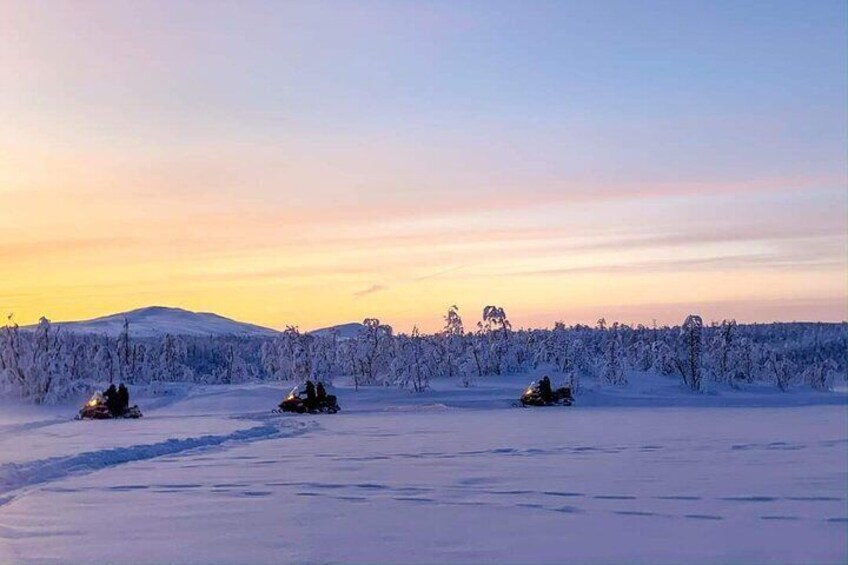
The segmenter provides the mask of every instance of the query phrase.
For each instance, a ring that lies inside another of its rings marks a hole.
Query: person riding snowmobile
[[[117,397],[119,402],[121,413],[129,409],[129,393],[127,387],[122,382],[118,388],[117,393]]]
[[[540,381],[531,383],[529,387],[523,392],[519,400],[520,406],[550,406],[557,405],[570,406],[573,401],[572,393],[570,387],[563,387],[559,388],[555,391],[552,390],[549,377],[545,376]]]
[[[310,381],[305,382],[302,390],[299,386],[294,387],[279,405],[279,410],[282,412],[308,413],[312,414],[319,413],[337,413],[340,409],[338,405],[336,396],[327,394],[323,383],[318,383],[317,390],[317,394],[315,385]]]
[[[112,416],[117,416],[122,413],[121,402],[118,396],[118,392],[114,384],[110,384],[106,391],[104,391],[103,396],[107,407]]]
[[[548,376],[544,376],[540,381],[538,385],[540,395],[543,401],[547,403],[552,402],[554,397],[552,389],[550,380]]]
[[[307,380],[305,384],[305,389],[306,397],[305,404],[308,409],[313,409],[317,407],[316,396],[316,390],[314,385],[311,380]]]
[[[128,407],[129,396],[125,386],[121,385],[125,392],[123,393],[112,385],[103,392],[97,392],[84,404],[76,418],[80,420],[85,419],[92,419],[97,420],[117,418],[123,418],[136,419],[142,417],[142,413],[137,406]]]

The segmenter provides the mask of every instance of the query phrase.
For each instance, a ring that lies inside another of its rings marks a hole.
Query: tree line
[[[784,391],[802,386],[828,391],[836,378],[847,379],[848,324],[804,323],[740,324],[732,320],[705,324],[699,316],[689,315],[680,326],[645,327],[599,321],[595,326],[555,324],[552,329],[514,329],[503,308],[488,305],[475,325],[467,329],[456,305],[447,310],[442,330],[434,333],[397,333],[374,317],[365,320],[355,337],[344,338],[336,330],[316,335],[290,327],[275,337],[194,336],[166,335],[155,338],[135,338],[127,321],[118,337],[67,332],[43,318],[34,329],[23,329],[10,320],[0,332],[0,393],[40,403],[55,402],[82,395],[105,382],[136,384],[167,382],[222,384],[262,381],[330,380],[339,376],[351,377],[355,387],[381,385],[426,392],[434,379],[454,378],[467,387],[491,375],[517,374],[544,369],[555,379],[573,388],[577,395],[586,379],[612,386],[623,386],[647,372],[680,379],[688,388],[699,392],[709,383],[739,388],[756,383],[773,385]]]

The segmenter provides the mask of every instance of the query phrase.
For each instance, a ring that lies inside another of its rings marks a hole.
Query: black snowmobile
[[[142,414],[137,405],[135,405],[114,411],[110,409],[102,393],[97,391],[86,404],[81,409],[76,418],[77,420],[88,419],[96,419],[96,420],[121,418],[130,419],[142,418]]]
[[[301,414],[308,413],[312,414],[325,413],[333,414],[337,413],[340,409],[335,395],[327,395],[323,400],[316,398],[311,402],[307,401],[306,392],[299,387],[294,387],[280,404],[278,412],[288,412]]]
[[[523,392],[519,400],[520,406],[524,407],[531,406],[571,406],[573,402],[573,397],[570,387],[562,387],[552,391],[549,397],[545,398],[537,381],[533,381]]]

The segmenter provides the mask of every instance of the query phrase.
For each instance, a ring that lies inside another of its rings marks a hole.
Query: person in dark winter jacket
[[[539,392],[541,397],[544,402],[551,402],[553,399],[553,393],[551,385],[550,380],[548,376],[544,376],[539,383]]]
[[[305,403],[308,408],[312,408],[316,406],[316,390],[314,385],[311,380],[307,380],[305,384],[306,398]]]
[[[103,397],[110,412],[113,416],[121,413],[120,405],[120,401],[118,397],[118,392],[114,384],[111,384],[103,394]]]
[[[121,411],[126,411],[129,407],[129,393],[127,388],[122,382],[118,388],[117,392],[117,396],[119,400]]]
[[[319,381],[316,386],[316,392],[317,400],[319,404],[326,402],[327,398],[327,394],[323,383]]]

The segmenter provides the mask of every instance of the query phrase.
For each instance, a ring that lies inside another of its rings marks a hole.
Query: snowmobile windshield
[[[527,388],[524,393],[528,395],[532,394],[538,390],[539,386],[537,381],[532,381]]]
[[[292,400],[300,396],[301,395],[300,391],[299,386],[294,386],[296,387],[292,388],[286,397],[286,400]]]

